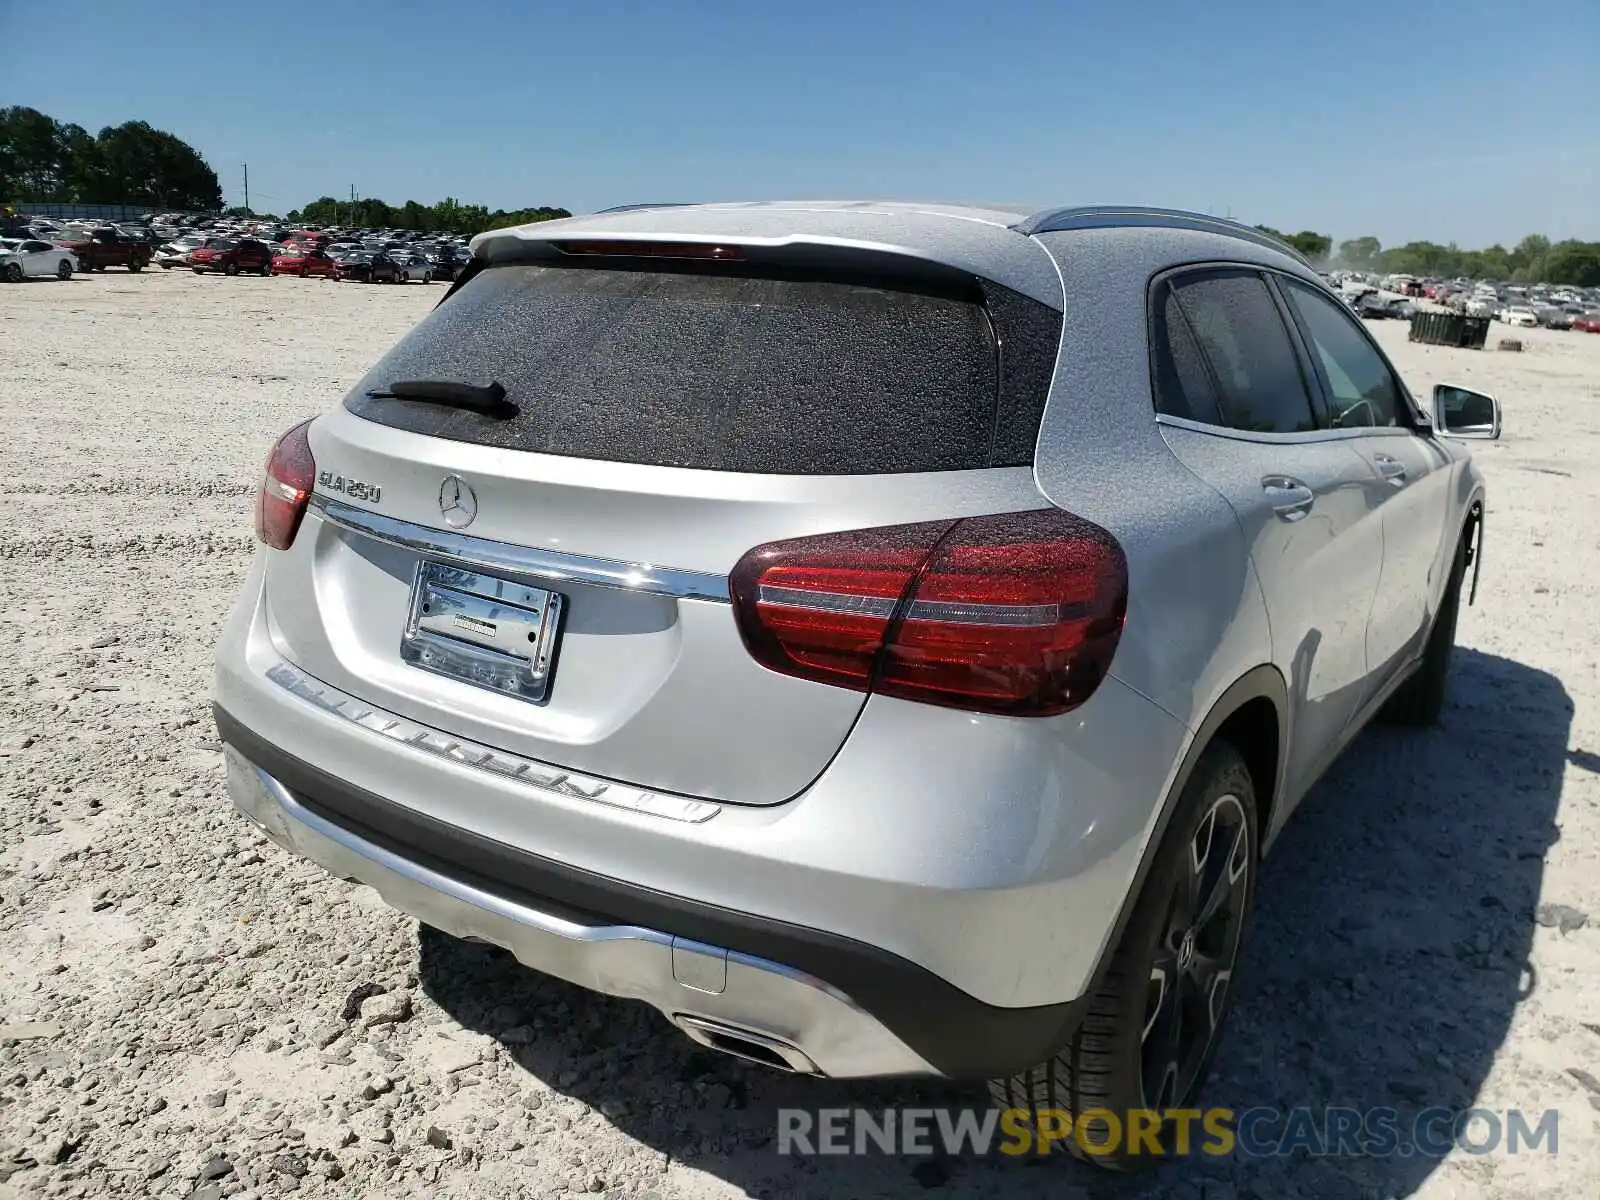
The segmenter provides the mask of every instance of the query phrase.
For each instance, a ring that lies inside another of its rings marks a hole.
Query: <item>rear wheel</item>
[[[1450,577],[1420,664],[1410,678],[1396,690],[1382,710],[1383,719],[1394,724],[1423,728],[1437,724],[1444,706],[1466,565],[1467,537],[1463,536],[1457,547]]]
[[[1189,1108],[1203,1086],[1229,1008],[1233,979],[1253,901],[1257,864],[1257,813],[1252,776],[1235,747],[1219,739],[1205,749],[1185,787],[1126,928],[1080,1028],[1055,1058],[1012,1078],[990,1083],[991,1096],[1001,1107],[1027,1111],[1035,1131],[1056,1129],[1071,1152],[1109,1169],[1129,1169],[1159,1158],[1128,1135],[1132,1113]],[[1173,1152],[1172,1129],[1148,1123],[1165,1155]]]
[[[4,276],[7,282],[18,283],[22,282],[24,278],[24,272],[20,263],[13,262],[5,265]]]
[[[132,273],[139,273],[143,268],[143,264],[141,263],[131,261],[127,264],[128,270]]]
[[[64,281],[70,279],[73,273],[72,265],[69,260],[63,259],[58,263],[57,273],[57,278]]]
[[[237,276],[239,272],[239,267],[234,263],[227,263],[224,269],[225,274],[229,276]]]
[[[298,273],[300,278],[304,279],[307,278],[308,273],[305,267],[301,267]]]

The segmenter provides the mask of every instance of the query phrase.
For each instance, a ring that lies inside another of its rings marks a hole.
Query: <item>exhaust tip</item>
[[[687,1014],[673,1014],[671,1019],[687,1036],[700,1045],[740,1059],[769,1067],[789,1074],[821,1075],[816,1065],[802,1050],[782,1039],[758,1032]]]

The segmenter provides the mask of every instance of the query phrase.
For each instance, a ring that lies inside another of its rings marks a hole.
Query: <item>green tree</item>
[[[102,130],[96,138],[76,124],[59,122],[36,109],[12,107],[0,111],[0,190],[8,201],[115,203],[201,209],[221,208],[221,190],[215,174],[193,148],[171,134],[138,120]]]
[[[1379,239],[1368,235],[1342,241],[1338,249],[1338,259],[1344,265],[1355,270],[1370,270],[1376,266],[1382,249]]]
[[[1567,240],[1551,246],[1544,258],[1545,268],[1544,276],[1549,282],[1584,287],[1600,286],[1600,243],[1587,243],[1574,240]]]

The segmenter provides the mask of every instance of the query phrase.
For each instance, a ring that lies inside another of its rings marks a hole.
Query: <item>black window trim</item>
[[[1151,410],[1155,423],[1233,440],[1269,444],[1302,444],[1376,436],[1434,436],[1399,372],[1362,326],[1361,333],[1372,344],[1398,384],[1413,426],[1330,428],[1327,423],[1327,400],[1320,374],[1309,374],[1306,385],[1318,426],[1315,430],[1293,433],[1246,431],[1162,413],[1156,405],[1155,312],[1166,283],[1175,277],[1192,272],[1231,270],[1252,272],[1265,277],[1283,275],[1316,288],[1317,284],[1299,275],[1256,262],[1207,259],[1167,265],[1153,274],[1146,287],[1146,338]],[[1315,370],[1308,357],[1298,321],[1287,316],[1289,336],[1304,375]],[[1267,286],[1277,305],[1287,306],[1287,300],[1281,296],[1274,280],[1266,279]]]

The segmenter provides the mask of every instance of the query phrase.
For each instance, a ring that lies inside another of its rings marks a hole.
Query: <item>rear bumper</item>
[[[1003,1009],[983,1004],[911,962],[846,938],[670,896],[548,860],[436,822],[333,778],[261,741],[218,706],[215,719],[227,748],[228,784],[234,807],[277,844],[340,877],[373,886],[388,904],[450,934],[500,945],[530,967],[601,993],[646,1001],[704,1044],[791,1071],[832,1077],[933,1076],[985,1078],[1013,1073],[1048,1057],[1078,1025],[1087,1000],[1029,1009]]]
[[[223,740],[288,792],[297,806],[367,845],[535,913],[573,913],[592,928],[635,927],[770,963],[825,983],[870,1017],[903,1048],[864,1055],[865,1068],[818,1049],[818,1070],[844,1075],[931,1071],[957,1078],[997,1077],[1044,1061],[1076,1027],[1131,892],[1142,853],[1187,743],[1188,731],[1148,700],[1109,678],[1088,704],[1063,718],[1028,723],[874,697],[822,774],[795,798],[768,807],[720,804],[577,774],[444,731],[441,723],[377,708],[291,664],[301,658],[268,616],[263,580],[275,552],[260,553],[219,645],[214,693]],[[447,929],[451,922],[420,911],[381,874],[332,868],[376,886],[397,905]],[[571,978],[567,968],[522,947],[504,930],[478,934],[506,945],[533,966]],[[629,981],[599,986],[673,1011],[678,999]],[[730,1021],[729,1010],[693,1014]]]

